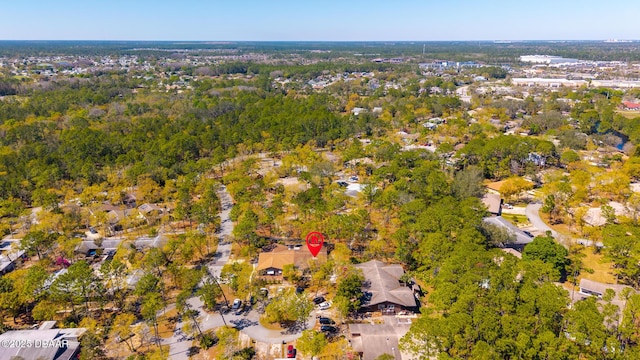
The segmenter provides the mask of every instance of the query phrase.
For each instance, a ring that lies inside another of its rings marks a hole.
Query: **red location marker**
[[[317,256],[321,249],[323,245],[324,241],[323,235],[321,233],[317,232],[311,232],[307,235],[306,240],[307,246],[311,254],[315,257]]]

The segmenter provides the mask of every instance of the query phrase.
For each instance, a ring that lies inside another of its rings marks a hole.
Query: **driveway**
[[[541,210],[542,204],[540,203],[531,203],[526,206],[525,211],[526,215],[533,226],[537,228],[538,230],[544,234],[548,231],[550,231],[553,237],[556,238],[559,236],[559,233],[549,227],[541,218],[539,214],[540,208]]]
[[[515,237],[515,241],[510,245],[520,249],[527,244],[533,241],[533,238],[529,236],[520,229],[507,220],[500,216],[493,216],[491,217],[487,217],[483,219],[484,222],[492,224],[505,229],[511,234]]]
[[[570,244],[577,244],[585,246],[593,246],[594,241],[581,238],[574,238],[561,234],[554,230],[549,227],[541,218],[539,214],[542,204],[540,203],[529,203],[526,208],[526,214],[531,223],[535,227],[540,231],[544,233],[550,231],[552,235],[559,243],[568,248]],[[602,242],[598,241],[599,242],[595,242],[595,247],[602,247],[604,246]]]

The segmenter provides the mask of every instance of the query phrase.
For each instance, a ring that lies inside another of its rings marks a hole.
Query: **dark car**
[[[327,325],[322,325],[320,329],[321,329],[322,332],[335,333],[337,332],[337,328],[333,326]]]
[[[527,231],[523,231],[524,234],[531,238],[535,237],[534,236],[531,232]]]
[[[317,297],[313,299],[313,302],[317,305],[321,303],[325,302],[325,298],[321,296],[319,297]]]
[[[289,358],[295,358],[295,353],[296,351],[293,345],[288,345],[287,349],[287,353],[286,357]]]
[[[331,319],[327,317],[320,317],[319,319],[319,323],[325,325],[331,325],[336,323]]]

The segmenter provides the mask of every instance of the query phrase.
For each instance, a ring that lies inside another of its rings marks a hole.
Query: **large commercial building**
[[[584,86],[588,85],[588,82],[584,80],[570,80],[566,79],[538,78],[512,78],[511,81],[513,85],[522,86],[532,86],[555,87],[577,87]]]
[[[541,55],[525,55],[520,57],[520,61],[523,62],[552,65],[557,64],[574,64],[580,61],[577,59],[565,58],[557,56]]]

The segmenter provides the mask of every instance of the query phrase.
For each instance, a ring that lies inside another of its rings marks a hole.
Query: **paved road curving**
[[[531,203],[526,206],[525,213],[527,217],[533,226],[543,233],[550,231],[553,237],[558,237],[559,233],[548,226],[541,218],[539,214],[540,208],[541,210],[542,204],[540,203]]]
[[[593,246],[594,241],[581,238],[573,238],[569,236],[561,234],[554,230],[549,227],[541,218],[539,214],[542,204],[538,203],[531,203],[526,206],[526,214],[529,220],[535,228],[544,233],[551,231],[552,236],[557,240],[564,246],[568,248],[571,244],[577,244],[585,246]],[[595,247],[602,247],[604,246],[602,242],[598,241],[599,242],[595,242]]]

